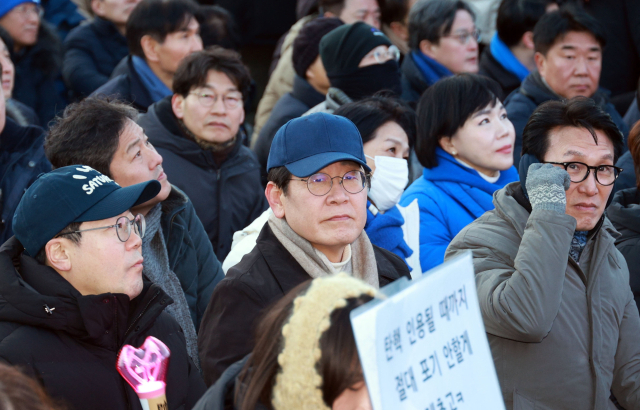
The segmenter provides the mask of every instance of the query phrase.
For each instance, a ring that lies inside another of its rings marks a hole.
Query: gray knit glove
[[[570,178],[568,173],[563,169],[549,164],[535,163],[530,165],[527,176],[526,182],[526,186],[531,204],[533,209],[553,210],[559,213],[564,214],[566,210],[566,196],[565,192],[570,186]]]

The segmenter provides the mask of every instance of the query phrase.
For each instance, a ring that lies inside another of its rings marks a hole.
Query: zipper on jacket
[[[127,333],[128,335],[131,329],[144,314],[147,310],[153,301],[160,295],[160,291],[157,291],[156,293],[149,301],[141,312],[135,319],[131,324],[124,334],[124,338],[126,339]]]

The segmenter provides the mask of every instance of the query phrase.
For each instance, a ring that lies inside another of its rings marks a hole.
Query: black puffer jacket
[[[37,41],[34,46],[22,50],[14,56],[15,68],[15,84],[12,97],[32,108],[38,116],[40,124],[46,127],[51,119],[65,108],[66,102],[64,96],[66,92],[63,88],[61,77],[61,68],[62,54],[60,42],[54,30],[45,22],[41,22]]]
[[[311,278],[302,267],[276,237],[267,223],[259,235],[255,248],[236,265],[229,270],[226,276],[215,289],[202,321],[199,336],[199,350],[202,367],[206,383],[210,385],[218,379],[228,366],[241,359],[252,351],[255,322],[259,317],[263,310],[280,299],[293,288]],[[396,255],[391,252],[373,245],[379,279],[379,286],[382,287],[404,276],[410,278],[410,273],[405,262]]]
[[[154,336],[166,344],[171,352],[167,375],[167,391],[168,409],[191,409],[205,390],[202,378],[187,354],[184,335],[175,320],[162,310],[173,301],[156,285],[146,282],[141,294],[131,302],[125,294],[108,294],[83,296],[52,268],[39,264],[32,258],[23,254],[23,247],[14,236],[0,248],[0,360],[23,367],[40,382],[54,399],[64,400],[71,409],[142,409],[139,399],[134,391],[116,371],[117,356],[123,345],[141,346],[147,336]]]
[[[238,138],[237,143],[221,164],[217,164],[211,151],[202,149],[199,145],[184,134],[171,108],[171,97],[166,97],[150,107],[148,113],[141,115],[138,122],[163,158],[163,166],[170,182],[185,192],[191,201],[211,241],[218,260],[223,261],[231,248],[233,234],[247,226],[260,215],[268,206],[261,182],[259,164],[254,153],[242,144],[242,138]]]
[[[91,23],[75,28],[67,37],[64,43],[63,77],[67,86],[73,94],[74,99],[80,99],[89,95],[108,81],[114,69],[122,59],[128,55],[128,49],[125,37],[119,32],[114,24],[97,16]]]

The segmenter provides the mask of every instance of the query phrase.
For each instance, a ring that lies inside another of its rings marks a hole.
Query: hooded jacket
[[[476,170],[466,167],[441,148],[436,148],[436,154],[439,165],[430,169],[424,168],[423,176],[410,185],[403,195],[399,203],[402,207],[409,205],[414,199],[418,199],[420,214],[420,262],[423,273],[443,262],[446,248],[453,239],[463,228],[488,211],[493,209],[492,197],[495,191],[499,190],[507,184],[518,180],[518,174],[514,167],[501,171],[499,179],[493,185],[482,178]]]
[[[108,81],[114,69],[122,59],[128,55],[128,49],[126,38],[119,32],[114,24],[99,17],[95,17],[91,23],[75,28],[67,37],[64,43],[64,56],[62,73],[67,86],[72,92],[75,98],[80,99],[90,94]]]
[[[145,282],[142,293],[132,301],[124,294],[81,295],[72,285],[51,268],[40,264],[24,254],[22,246],[14,236],[0,248],[0,360],[20,366],[38,380],[53,398],[63,400],[72,409],[143,409],[135,392],[116,371],[117,356],[123,345],[141,346],[147,336],[154,336],[167,345],[171,352],[167,373],[167,388],[166,395],[169,409],[191,409],[205,390],[201,376],[187,354],[184,336],[178,324],[163,309],[173,301],[156,285]]]
[[[217,381],[228,367],[251,352],[254,344],[253,340],[256,322],[264,310],[270,306],[299,284],[311,279],[309,275],[276,237],[267,223],[258,237],[255,248],[227,272],[227,276],[216,288],[202,322],[199,337],[199,351],[205,380],[208,386]],[[382,287],[404,276],[410,278],[408,267],[404,261],[391,252],[372,245],[378,270],[379,286]]]
[[[607,209],[607,215],[620,235],[616,240],[616,246],[626,260],[629,269],[630,281],[630,286],[633,293],[636,305],[640,305],[640,199],[637,188],[630,188],[616,193],[611,204]]]
[[[495,210],[488,212],[459,233],[448,248],[445,259],[453,258],[463,251],[472,250],[479,303],[495,366],[507,410],[563,410],[586,409],[613,410],[617,408],[610,399],[611,392],[624,409],[640,409],[640,317],[629,286],[629,278],[626,261],[613,244],[618,235],[606,217],[589,233],[587,243],[577,263],[568,256],[577,221],[572,216],[547,210],[532,210],[518,181],[494,193]]]
[[[263,212],[268,206],[261,181],[260,167],[255,155],[243,144],[240,137],[231,151],[221,164],[216,164],[213,154],[210,150],[205,150],[184,134],[171,108],[171,97],[166,97],[150,107],[148,113],[141,115],[138,122],[148,136],[149,140],[163,157],[163,166],[171,183],[181,189],[190,199],[208,235],[218,260],[223,260],[230,250],[233,234],[247,226]]]
[[[0,243],[3,243],[13,235],[12,226],[14,212],[25,191],[37,178],[40,174],[51,171],[51,166],[45,155],[43,146],[45,134],[41,128],[34,126],[21,126],[7,117],[5,126],[0,135]]]
[[[547,87],[538,71],[534,71],[526,77],[521,86],[506,98],[504,102],[508,117],[513,124],[516,132],[516,138],[513,151],[514,159],[514,164],[518,164],[521,156],[523,131],[531,115],[539,105],[547,101],[562,99]],[[591,98],[606,112],[607,112],[623,134],[625,138],[628,136],[629,130],[619,113],[616,110],[613,104],[609,102],[608,92],[600,87]]]

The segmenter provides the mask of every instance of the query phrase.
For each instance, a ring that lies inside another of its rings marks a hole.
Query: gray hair
[[[408,30],[409,32],[409,47],[413,50],[418,50],[421,41],[426,40],[437,44],[441,37],[449,34],[458,10],[464,10],[468,12],[475,21],[475,14],[471,7],[465,1],[459,0],[419,0],[411,9],[409,16]]]

